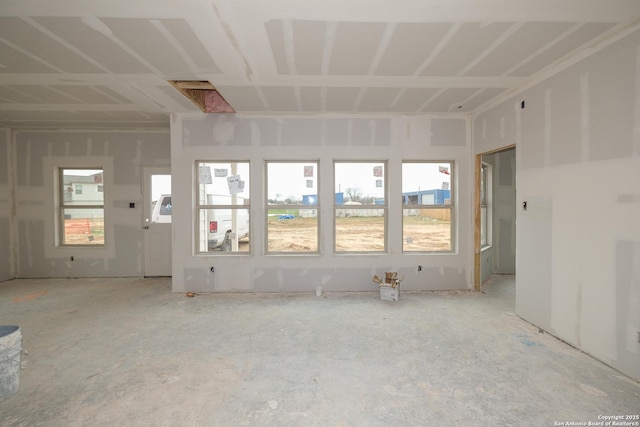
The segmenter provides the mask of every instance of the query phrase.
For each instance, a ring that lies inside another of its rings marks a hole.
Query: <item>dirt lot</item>
[[[384,251],[384,234],[383,229],[384,221],[382,217],[349,217],[336,219],[336,251]],[[303,251],[317,251],[317,220],[313,218],[296,218],[283,220],[271,218],[268,222],[269,250],[276,252]],[[450,251],[450,225],[448,221],[444,221],[421,217],[404,217],[403,250],[408,251]],[[389,239],[398,238],[389,235]]]
[[[269,252],[314,252],[318,250],[317,241],[317,219],[296,217],[291,219],[272,219],[268,220]],[[384,219],[380,217],[344,217],[336,219],[336,251],[384,251]],[[429,218],[415,216],[404,218],[403,231],[403,251],[450,251],[450,226],[448,221],[436,220]],[[102,220],[75,219],[66,219],[65,224],[65,244],[104,245],[104,224]],[[244,252],[249,250],[248,239],[239,241],[239,251]],[[398,238],[392,235],[388,239]]]
[[[94,219],[79,218],[75,219],[66,219],[64,220],[65,227],[64,244],[86,245],[100,245],[104,244],[104,222],[102,219],[96,220]]]

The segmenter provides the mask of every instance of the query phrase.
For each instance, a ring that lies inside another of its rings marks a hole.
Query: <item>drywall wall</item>
[[[516,309],[520,316],[634,378],[640,379],[640,344],[637,339],[640,325],[640,174],[640,31],[635,31],[570,66],[506,102],[480,114],[474,120],[474,151],[478,153],[509,144],[516,143],[517,216]]]
[[[9,130],[0,127],[0,281],[4,281],[12,278],[11,265],[10,261],[11,255],[10,210],[11,212],[10,194],[9,179],[10,161]]]
[[[481,254],[481,282],[485,281],[493,274],[515,274],[516,234],[516,219],[515,148],[505,150],[481,156],[483,161],[493,166],[492,189],[493,189],[491,198],[492,208],[491,246],[483,250]]]
[[[170,151],[169,134],[166,130],[144,132],[128,131],[59,131],[17,130],[13,132],[15,138],[17,173],[16,202],[18,262],[18,277],[108,277],[139,276],[143,275],[142,232],[142,167],[146,165],[170,165]],[[54,185],[57,167],[104,167],[105,215],[105,245],[101,247],[61,247],[55,245],[55,212]],[[129,208],[129,202],[135,203],[135,208]]]
[[[377,290],[377,285],[371,280],[374,274],[382,275],[386,271],[396,271],[404,276],[403,289],[470,289],[472,281],[471,187],[472,173],[467,117],[456,115],[440,117],[418,116],[381,116],[295,117],[247,116],[230,114],[200,115],[173,115],[171,123],[174,252],[173,257],[173,290],[177,292],[187,291],[314,291],[319,284],[325,291],[344,291]],[[319,188],[333,189],[333,160],[388,160],[389,211],[388,218],[388,254],[333,254],[333,191],[320,192],[320,253],[312,255],[265,255],[264,250],[264,160],[319,160]],[[194,169],[196,160],[249,160],[251,164],[251,255],[195,255],[193,240],[194,228]],[[455,183],[458,190],[454,197],[457,213],[455,236],[456,253],[438,254],[402,254],[401,165],[403,160],[455,160]],[[215,266],[215,273],[210,272],[209,266]]]

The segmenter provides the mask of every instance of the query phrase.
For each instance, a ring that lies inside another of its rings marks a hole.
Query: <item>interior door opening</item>
[[[476,155],[475,226],[474,241],[475,265],[474,286],[475,290],[481,290],[482,284],[495,275],[516,275],[516,146],[512,145],[496,150]]]

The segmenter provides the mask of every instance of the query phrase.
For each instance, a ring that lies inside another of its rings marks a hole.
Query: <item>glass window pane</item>
[[[335,162],[335,182],[336,204],[367,205],[385,205],[385,163],[381,162]]]
[[[267,202],[268,205],[297,205],[301,204],[310,205],[318,205],[317,176],[317,162],[270,162],[266,164],[267,170],[267,183],[268,187]]]
[[[317,209],[268,209],[267,230],[268,242],[267,252],[318,252],[318,226]]]
[[[103,182],[103,171],[99,169],[63,169],[62,176],[62,204],[66,206],[81,205],[103,205],[104,201]]]
[[[62,209],[63,221],[62,244],[67,245],[104,245],[104,209]]]
[[[249,162],[198,162],[197,166],[198,172],[198,205],[249,205],[249,191],[250,185]]]
[[[165,174],[151,174],[151,189],[150,193],[151,201],[150,205],[151,207],[150,218],[152,223],[171,223],[172,219],[172,207],[171,184],[171,175]]]
[[[211,252],[215,251],[230,252],[249,252],[249,209],[239,208],[232,209],[199,209],[198,226],[198,252]]]
[[[454,211],[452,207],[452,186],[451,175],[453,162],[403,162],[402,167],[403,236],[403,252],[448,252],[453,250],[452,233],[452,223]]]
[[[452,251],[451,236],[451,222],[450,218],[452,210],[448,208],[436,209],[416,209],[403,209],[403,251]]]
[[[481,207],[481,246],[487,246],[487,207]]]
[[[451,163],[447,162],[440,163],[422,162],[407,162],[402,164],[402,192],[404,205],[449,205],[451,198],[451,182],[450,178],[451,168]]]
[[[349,251],[360,252],[370,252],[385,251],[385,226],[384,209],[336,209],[335,226],[335,248],[336,252],[345,252]]]

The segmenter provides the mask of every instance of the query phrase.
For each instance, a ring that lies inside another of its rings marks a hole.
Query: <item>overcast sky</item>
[[[274,199],[278,193],[280,200],[295,195],[299,196],[317,193],[318,170],[315,163],[300,163],[279,163],[270,165],[268,177],[269,189],[268,198]],[[357,162],[348,164],[336,163],[336,169],[335,191],[344,191],[349,187],[359,187],[363,196],[381,197],[384,193],[384,188],[375,186],[378,180],[382,180],[384,186],[384,176],[374,176],[374,167],[383,165],[380,163],[363,163]],[[402,192],[437,189],[441,189],[444,182],[450,183],[450,176],[439,171],[439,166],[448,167],[448,164],[403,163]],[[160,195],[170,193],[171,177],[167,175],[155,175],[153,179],[152,192],[152,200],[157,200]],[[240,168],[236,171],[246,183],[249,168]],[[219,183],[226,185],[226,177],[214,178],[214,180],[225,179]],[[216,164],[216,168],[228,168],[228,165]],[[312,170],[306,169],[306,174],[311,176],[305,176],[305,165],[313,166]],[[242,194],[248,196],[248,184]],[[230,168],[227,175],[232,174]],[[215,170],[211,170],[212,176]]]

